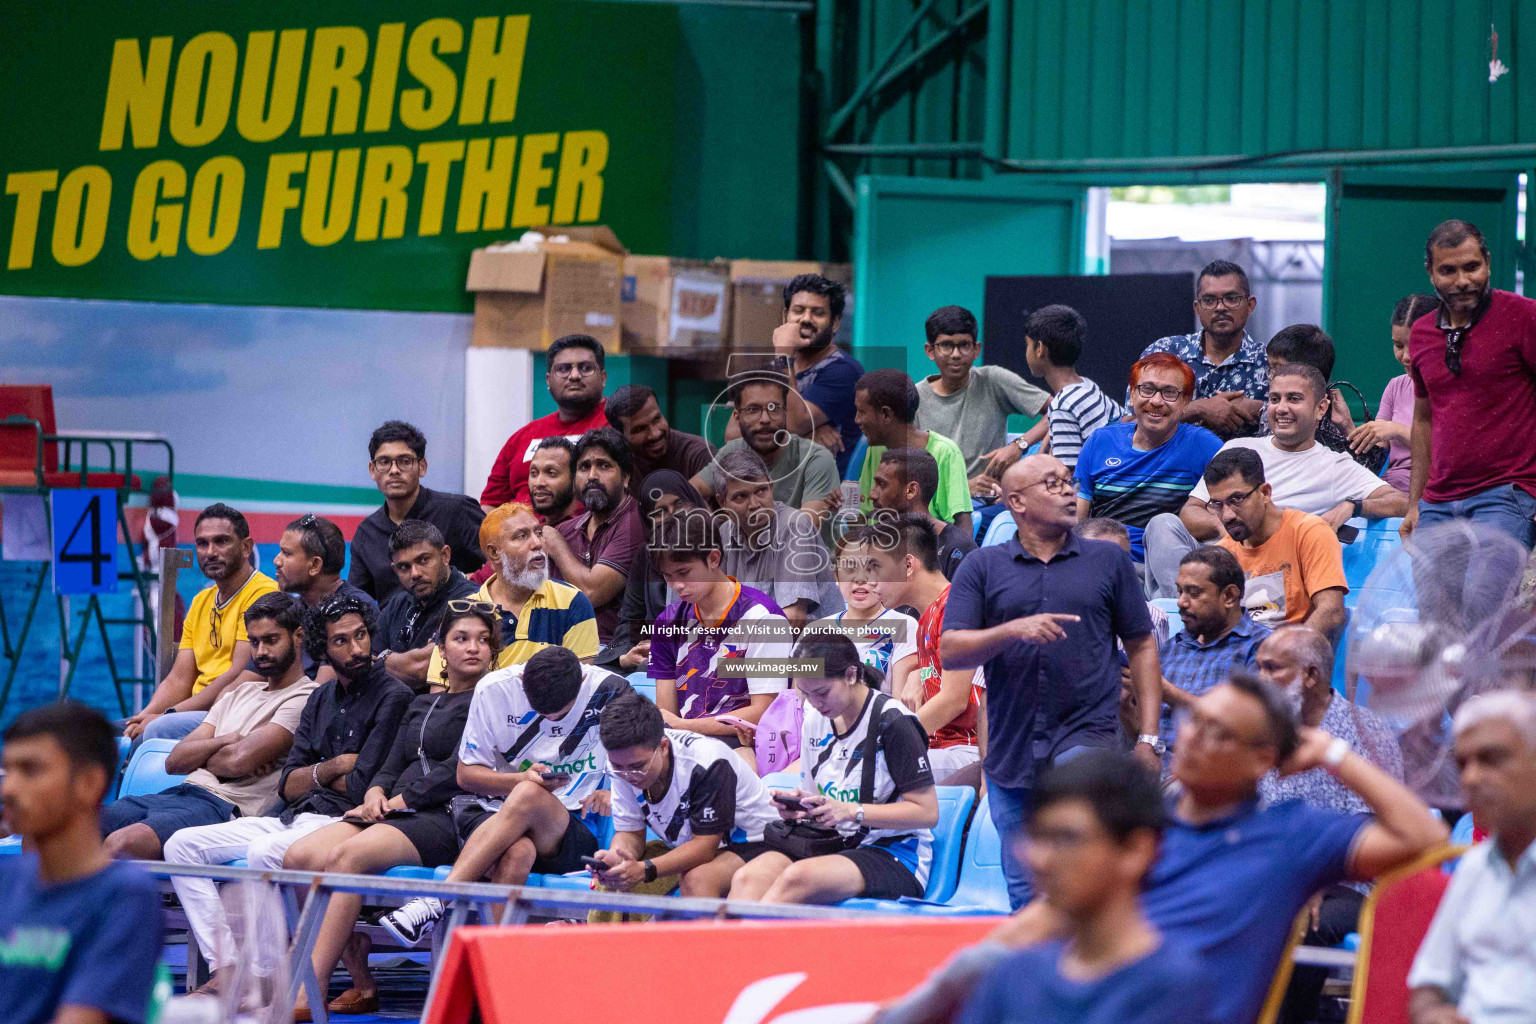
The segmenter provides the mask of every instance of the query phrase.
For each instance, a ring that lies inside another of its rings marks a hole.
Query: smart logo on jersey
[[[574,775],[590,771],[599,771],[595,752],[571,762],[563,763],[552,763],[547,761],[537,762],[531,759],[524,758],[516,771],[528,771],[534,763],[547,763],[550,772],[554,774],[561,774]]]

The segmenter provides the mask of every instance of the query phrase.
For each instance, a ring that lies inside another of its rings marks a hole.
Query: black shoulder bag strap
[[[873,691],[868,710],[869,717],[865,738],[861,748],[861,771],[860,804],[874,804],[874,791],[879,734],[882,723],[883,713],[890,698],[880,691]],[[858,834],[860,839],[870,831],[866,825]]]

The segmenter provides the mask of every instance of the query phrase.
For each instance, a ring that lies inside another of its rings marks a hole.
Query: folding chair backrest
[[[13,415],[20,415],[38,421],[44,434],[53,434],[57,432],[51,385],[0,385],[0,420]],[[37,432],[30,426],[12,426],[0,425],[0,471],[30,471],[35,469],[37,456]],[[51,472],[58,469],[57,445],[51,443],[44,446],[44,469]]]
[[[964,834],[974,806],[976,792],[972,787],[938,786],[936,790],[939,806],[939,821],[932,831],[933,839],[932,862],[924,899],[934,902],[944,902],[953,895],[959,871]]]
[[[1010,904],[1001,864],[1001,840],[990,813],[988,796],[984,795],[978,805],[966,838],[957,888],[948,902],[954,906],[981,907],[1005,913],[1009,912]]]
[[[1466,847],[1456,846],[1440,849],[1378,880],[1362,907],[1358,929],[1360,936],[1358,956],[1352,987],[1349,1024],[1405,1024],[1409,1021],[1407,977],[1417,950],[1429,928],[1450,879],[1440,868],[1443,861],[1465,854]]]

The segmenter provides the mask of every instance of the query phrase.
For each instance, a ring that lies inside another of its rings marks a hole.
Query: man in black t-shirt
[[[451,549],[436,526],[419,520],[405,520],[389,540],[391,567],[401,587],[383,605],[379,614],[379,645],[384,666],[389,673],[412,684],[425,684],[437,632],[451,599],[472,597],[479,588],[451,564]]]
[[[408,423],[391,420],[376,429],[369,441],[369,472],[386,502],[357,526],[351,545],[352,561],[348,580],[383,604],[400,586],[392,569],[388,542],[401,523],[409,519],[426,521],[436,526],[450,547],[454,566],[467,574],[476,572],[485,561],[477,533],[485,512],[474,499],[464,495],[430,490],[420,483],[427,471],[426,439],[418,429]]]

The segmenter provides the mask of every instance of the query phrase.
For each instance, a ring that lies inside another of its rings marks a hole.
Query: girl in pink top
[[[1351,432],[1349,438],[1350,447],[1357,454],[1376,447],[1389,446],[1389,458],[1382,475],[1384,481],[1403,492],[1409,491],[1410,471],[1410,436],[1415,398],[1411,377],[1405,373],[1392,378],[1385,387],[1375,419],[1365,422]],[[1405,297],[1396,304],[1391,323],[1391,337],[1394,357],[1406,370],[1408,366],[1408,348],[1412,323],[1421,316],[1433,315],[1439,300],[1433,295],[1417,294]]]

